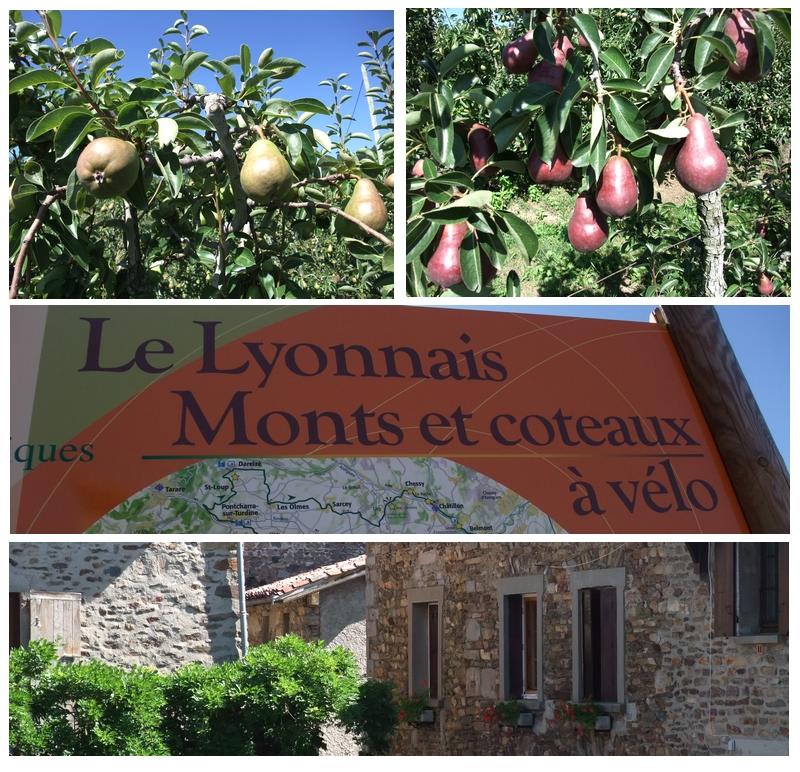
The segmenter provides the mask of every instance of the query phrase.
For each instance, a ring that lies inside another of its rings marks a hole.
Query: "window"
[[[79,657],[81,652],[81,636],[80,617],[81,593],[60,593],[36,591],[9,593],[9,641],[11,647],[27,645],[31,640],[50,640],[58,643],[58,657]]]
[[[755,636],[788,634],[788,544],[769,542],[749,542],[745,543],[719,543],[714,545],[714,616],[715,634],[719,636]]]
[[[573,701],[590,701],[605,704],[619,704],[625,702],[624,675],[624,588],[625,578],[624,567],[575,572],[570,575],[573,607]]]
[[[497,584],[501,638],[500,659],[502,698],[506,700],[513,699],[542,700],[542,682],[543,678],[542,657],[542,609],[543,576],[525,576],[499,580]]]
[[[441,651],[443,587],[411,589],[408,596],[409,604],[409,693],[411,697],[426,696],[433,701],[440,697],[441,685]]]

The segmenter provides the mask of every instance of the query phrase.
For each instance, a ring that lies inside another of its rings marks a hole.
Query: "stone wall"
[[[83,542],[53,543],[10,543],[10,592],[40,591],[81,593],[81,658],[99,658],[110,663],[124,665],[141,664],[167,671],[189,662],[211,663],[235,659],[238,655],[238,602],[235,553],[230,544],[208,543],[141,543]]]
[[[444,586],[441,700],[434,725],[402,726],[394,738],[394,754],[555,754],[562,753],[691,754],[721,753],[748,745],[785,753],[788,740],[788,641],[757,644],[713,636],[709,581],[700,577],[684,543],[650,544],[526,543],[400,544],[371,542],[367,548],[367,607],[368,675],[393,682],[400,695],[408,693],[407,592],[410,588]],[[625,704],[610,733],[577,733],[574,725],[557,718],[556,706],[572,698],[572,606],[568,565],[578,570],[625,567]],[[532,728],[506,727],[484,720],[484,711],[499,702],[499,611],[495,583],[500,578],[544,574],[543,658],[545,707]]]
[[[247,588],[253,588],[303,573],[314,568],[331,564],[363,554],[365,545],[361,542],[346,542],[327,541],[323,542],[245,542],[245,579]]]

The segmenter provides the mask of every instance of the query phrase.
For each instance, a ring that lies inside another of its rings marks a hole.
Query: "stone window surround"
[[[499,612],[499,645],[500,699],[507,700],[507,674],[505,660],[505,634],[506,629],[505,618],[505,597],[509,595],[537,595],[537,674],[538,694],[536,699],[521,699],[517,701],[527,709],[536,709],[544,705],[543,650],[543,609],[544,577],[541,573],[537,575],[509,577],[499,579],[496,583]]]
[[[618,703],[596,703],[605,709],[614,712],[620,710],[625,701],[625,609],[624,602],[625,570],[623,566],[618,568],[593,569],[582,571],[572,571],[569,574],[572,606],[572,696],[574,702],[580,702],[581,662],[581,626],[579,594],[581,590],[596,587],[614,587],[616,591],[617,609],[616,631],[617,635],[617,687]]]
[[[444,690],[442,678],[443,623],[444,613],[443,609],[444,591],[443,585],[430,587],[418,588],[411,588],[407,590],[407,600],[408,608],[407,612],[408,632],[408,680],[407,689],[409,697],[413,697],[414,687],[414,673],[412,657],[413,653],[413,617],[412,608],[415,603],[437,603],[439,607],[438,620],[439,653],[437,665],[439,698],[429,699],[429,704],[435,708],[442,703]]]

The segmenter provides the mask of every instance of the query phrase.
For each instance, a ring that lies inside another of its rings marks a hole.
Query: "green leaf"
[[[191,51],[193,52],[188,52],[183,61],[184,78],[188,79],[193,71],[196,69],[208,58],[208,54],[200,51]]]
[[[451,203],[439,208],[439,211],[455,208],[466,208],[485,209],[491,204],[492,192],[484,190],[482,191],[474,191],[456,199]]]
[[[674,119],[671,123],[664,127],[656,129],[649,129],[647,133],[659,138],[668,139],[681,139],[688,136],[688,128],[682,123],[680,119]]]
[[[157,124],[158,128],[157,132],[158,146],[162,148],[172,143],[177,138],[180,128],[177,122],[171,118],[157,118]]]
[[[432,92],[430,96],[430,110],[433,123],[435,140],[434,147],[436,160],[445,167],[452,167],[455,162],[453,153],[454,129],[450,108],[446,100],[440,94]]]
[[[472,229],[461,244],[460,261],[462,280],[467,289],[474,292],[480,290],[482,284],[480,250],[478,241]]]
[[[600,56],[600,60],[621,77],[626,79],[631,77],[632,70],[623,53],[617,47],[608,47],[601,52]]]
[[[594,102],[593,105],[590,132],[590,145],[594,145],[600,133],[603,128],[605,119],[603,107],[599,102]]]
[[[516,215],[505,210],[498,213],[504,218],[505,223],[508,227],[508,231],[519,248],[522,254],[529,262],[535,257],[538,251],[538,239],[535,233],[527,223]]]
[[[46,11],[45,16],[49,29],[55,37],[59,37],[62,26],[62,16],[60,11],[56,10],[54,11]]]
[[[712,44],[708,41],[717,37],[713,33],[721,33],[724,27],[725,19],[722,10],[702,26],[700,38],[696,41],[693,62],[695,72],[699,74],[703,72],[712,50]]]
[[[459,63],[466,57],[480,50],[480,46],[471,43],[467,43],[458,46],[449,52],[442,61],[439,67],[439,73],[440,77],[444,77]]]
[[[258,69],[263,69],[268,65],[272,58],[274,53],[274,49],[270,47],[264,49],[261,53],[257,62]]]
[[[589,44],[593,54],[596,58],[600,58],[600,34],[594,19],[590,14],[579,13],[572,17],[573,23]]]
[[[644,89],[648,91],[663,79],[672,64],[676,48],[672,45],[661,45],[651,55],[647,63],[646,70],[646,78]]]
[[[542,83],[533,83],[525,86],[514,95],[513,104],[513,113],[531,111],[551,100],[556,96],[550,86]]]
[[[329,153],[333,147],[332,142],[328,134],[319,129],[314,128],[312,130],[315,141]]]
[[[424,275],[424,269],[420,260],[416,258],[407,265],[407,292],[410,297],[425,297],[426,293],[426,287]]]
[[[26,88],[39,85],[56,85],[64,88],[75,89],[74,84],[66,81],[60,76],[53,72],[39,69],[26,72],[12,79],[9,83],[9,93],[14,94]]]
[[[499,152],[505,150],[515,137],[526,129],[530,119],[530,115],[524,115],[520,117],[509,116],[508,118],[501,121],[494,126],[494,135],[496,144]]]
[[[640,83],[632,79],[616,78],[618,79],[610,79],[603,81],[604,88],[608,91],[619,91],[644,95],[649,93]]]
[[[754,16],[754,24],[756,32],[756,36],[757,48],[762,76],[769,72],[774,59],[776,43],[772,31],[768,23],[766,23],[760,15]]]
[[[87,40],[77,46],[75,53],[79,56],[93,56],[103,50],[117,47],[110,40],[103,38],[95,38],[93,39]]]
[[[511,270],[508,275],[506,281],[506,297],[521,297],[521,288],[520,279],[515,270]]]
[[[408,264],[421,256],[435,238],[439,231],[439,226],[435,223],[428,220],[422,219],[409,227],[406,238],[407,246],[406,260]]]
[[[624,97],[617,94],[609,94],[609,101],[610,109],[617,129],[628,141],[632,142],[640,138],[645,133],[645,123],[638,110],[634,104]]]
[[[53,110],[29,125],[26,134],[26,141],[30,142],[40,136],[58,128],[61,123],[68,115],[81,113],[92,117],[91,111],[87,108],[79,105],[67,105]]]
[[[739,111],[729,115],[716,126],[717,130],[733,127],[740,125],[746,121],[749,115],[747,111]]]
[[[671,24],[673,20],[671,14],[666,9],[646,8],[644,11],[644,16],[645,20],[652,24],[663,23]]]
[[[117,114],[117,124],[120,126],[125,126],[142,121],[146,121],[150,119],[142,104],[138,102],[127,102],[120,107]]]
[[[718,36],[703,35],[699,38],[698,45],[701,42],[722,55],[728,63],[734,62],[736,58],[736,48],[733,42],[726,36],[722,35]]]
[[[772,21],[787,42],[791,42],[791,33],[790,12],[782,10],[769,10],[765,13]]]
[[[243,78],[247,78],[250,72],[251,60],[251,55],[249,47],[243,43],[240,47],[240,66]]]
[[[309,112],[322,115],[329,115],[330,111],[328,107],[323,104],[320,100],[312,98],[302,98],[300,99],[292,100],[290,104],[299,112]]]
[[[92,88],[95,88],[109,66],[123,58],[124,52],[114,48],[109,48],[101,51],[95,55],[92,59],[89,67],[90,81]]]
[[[541,55],[544,61],[554,64],[555,59],[552,47],[552,42],[549,30],[544,24],[539,23],[535,27],[533,31],[534,42],[536,49]]]
[[[81,113],[76,113],[66,117],[60,124],[56,132],[54,140],[54,149],[57,161],[63,159],[76,149],[85,138],[90,131],[97,127],[97,123],[91,114]]]
[[[27,21],[23,21],[16,24],[14,34],[17,42],[24,42],[30,38],[33,37],[39,33],[40,27],[36,24]]]
[[[174,120],[178,124],[180,131],[188,131],[192,130],[201,131],[214,131],[213,124],[205,117],[195,114],[182,114],[184,115],[175,116]]]

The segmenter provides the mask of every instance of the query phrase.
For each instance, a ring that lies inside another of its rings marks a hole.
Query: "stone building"
[[[393,738],[394,754],[784,754],[788,752],[788,548],[787,544],[615,543],[382,543],[367,545],[367,670],[370,677],[392,681],[398,693],[410,699],[405,710],[414,711]]]
[[[235,543],[187,542],[116,543],[112,542],[15,542],[10,544],[10,570],[9,627],[12,646],[37,638],[59,640],[59,655],[65,658],[96,658],[119,665],[150,664],[165,672],[190,662],[208,664],[234,659],[240,655],[240,633],[237,566]],[[260,585],[364,553],[362,542],[249,542],[245,544],[245,583]],[[360,611],[363,619],[363,591]]]
[[[320,640],[328,647],[341,646],[351,651],[355,657],[361,674],[366,674],[366,655],[365,554],[320,567],[258,587],[249,589],[246,594],[248,614],[248,640],[251,645],[256,645],[286,634],[293,633],[309,641]],[[328,726],[324,732],[326,754],[358,755],[359,747],[354,738],[340,727]]]
[[[10,544],[10,634],[12,646],[38,638],[58,640],[62,658],[98,658],[117,665],[151,665],[166,672],[189,662],[212,663],[235,659],[239,652],[239,615],[234,544],[205,543],[19,542]]]

